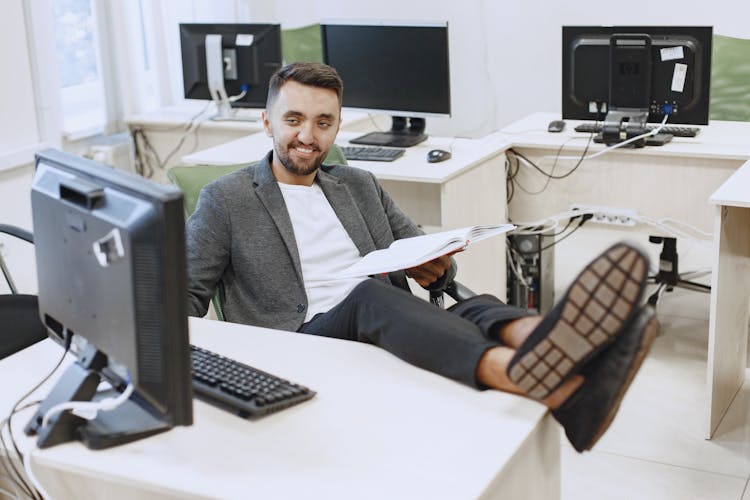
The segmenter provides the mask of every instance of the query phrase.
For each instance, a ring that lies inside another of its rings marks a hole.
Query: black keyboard
[[[244,417],[265,415],[288,407],[312,398],[316,393],[310,389],[254,368],[237,361],[199,347],[191,346],[192,376],[194,391],[199,398]]]
[[[349,160],[378,161],[384,161],[388,162],[393,161],[403,155],[406,149],[375,146],[342,146],[341,149],[345,157]]]
[[[696,127],[668,125],[662,128],[660,132],[663,133],[672,135],[676,137],[694,137],[699,133],[700,129]],[[575,127],[575,132],[596,133],[600,133],[602,130],[602,123],[586,122]],[[659,125],[652,124],[648,124],[646,129],[651,130],[655,129]]]

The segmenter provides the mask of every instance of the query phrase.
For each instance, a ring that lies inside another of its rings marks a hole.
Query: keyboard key
[[[349,160],[374,161],[384,161],[388,162],[393,161],[403,155],[406,149],[375,146],[342,146],[341,149],[345,157]]]
[[[695,137],[701,130],[697,127],[670,125],[666,125],[661,129],[660,133],[670,134],[676,137]],[[600,133],[602,129],[602,123],[585,122],[575,127],[575,132],[594,133]],[[651,130],[655,129],[659,125],[653,124],[648,124],[646,129]]]
[[[243,416],[256,416],[274,412],[312,398],[317,393],[305,387],[196,346],[191,346],[192,377],[195,394],[202,399]]]

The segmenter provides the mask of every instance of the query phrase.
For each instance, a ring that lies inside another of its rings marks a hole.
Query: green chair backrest
[[[234,165],[178,165],[171,168],[167,171],[167,178],[183,192],[185,217],[187,218],[192,214],[196,207],[199,195],[201,190],[206,184],[219,177],[249,165],[250,164],[238,164]]]
[[[323,55],[320,28],[320,23],[293,29],[281,29],[282,55],[285,64],[296,62],[323,62]]]
[[[195,210],[201,189],[207,184],[219,177],[254,163],[243,163],[230,165],[178,165],[171,168],[167,171],[167,178],[183,192],[185,217],[188,218]],[[346,159],[340,148],[334,144],[330,149],[323,163],[330,164],[347,165]],[[218,319],[224,321],[224,316],[218,293],[211,299]]]
[[[194,212],[201,189],[208,183],[221,176],[227,174],[244,167],[250,164],[218,165],[178,165],[171,168],[167,171],[167,178],[183,192],[183,202],[185,215],[186,219]],[[221,321],[225,320],[221,303],[218,291],[212,299],[212,302],[217,319]]]
[[[721,35],[713,35],[712,67],[710,99],[710,120],[750,121],[750,39],[735,38]]]

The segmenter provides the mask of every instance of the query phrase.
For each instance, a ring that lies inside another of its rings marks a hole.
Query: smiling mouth
[[[310,157],[319,151],[316,147],[309,147],[298,145],[292,148],[296,153],[303,157]]]

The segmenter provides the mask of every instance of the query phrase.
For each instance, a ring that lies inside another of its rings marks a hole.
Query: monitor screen
[[[228,97],[238,96],[245,92],[243,96],[231,102],[232,107],[265,108],[269,80],[272,74],[280,68],[282,64],[280,25],[276,24],[179,24],[182,56],[184,92],[185,98],[211,100],[212,96],[209,90],[209,74],[207,64],[206,39],[207,35],[220,35],[221,61],[216,61],[216,65],[223,70],[223,83]]]
[[[321,23],[321,33],[324,61],[336,69],[344,82],[343,106],[352,109],[387,113],[398,117],[415,118],[414,122],[407,127],[403,120],[395,120],[392,132],[414,132],[421,133],[424,129],[424,118],[431,116],[451,116],[448,28],[447,23],[427,23],[418,25],[341,23]]]
[[[40,315],[52,338],[78,346],[78,362],[87,372],[96,371],[115,388],[131,383],[134,391],[121,416],[116,412],[101,412],[103,420],[88,425],[91,432],[80,431],[77,437],[88,436],[90,447],[105,447],[178,425],[190,425],[192,421],[192,395],[190,353],[187,318],[187,289],[183,201],[181,192],[174,187],[161,185],[89,160],[55,150],[46,150],[36,155],[36,171],[31,192]],[[75,386],[82,382],[66,373],[60,383]],[[37,426],[33,430],[41,436],[52,432]],[[41,413],[54,402],[47,400],[40,409]],[[95,396],[77,394],[81,401]],[[57,397],[53,389],[48,399]],[[92,361],[94,353],[100,361]]]
[[[606,26],[562,26],[562,117],[568,119],[601,120],[611,108],[642,108],[648,112],[648,122],[661,122],[666,112],[670,123],[708,125],[712,35],[712,27]]]

